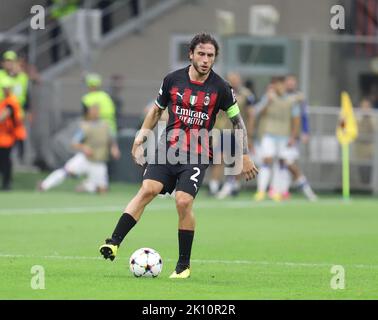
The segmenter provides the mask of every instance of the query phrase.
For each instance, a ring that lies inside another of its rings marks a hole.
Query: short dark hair
[[[272,84],[280,82],[284,82],[285,80],[285,76],[274,76],[271,78],[271,82]]]
[[[196,35],[195,35],[191,41],[190,43],[189,50],[193,53],[197,45],[201,43],[204,44],[210,43],[211,44],[215,47],[215,56],[217,56],[219,52],[219,46],[215,38],[209,34],[207,33],[200,33]]]

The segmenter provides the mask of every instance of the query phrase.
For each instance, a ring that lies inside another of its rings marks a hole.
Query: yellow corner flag
[[[348,200],[350,196],[349,171],[349,144],[355,140],[358,135],[358,131],[357,122],[353,112],[353,108],[351,100],[349,94],[344,91],[341,94],[341,108],[340,112],[338,125],[336,131],[336,135],[338,140],[342,147],[342,175],[343,199]]]
[[[341,145],[352,143],[357,137],[358,133],[357,122],[353,112],[353,108],[351,100],[349,94],[344,91],[341,94],[341,109],[339,117],[339,121],[336,132],[337,137]]]

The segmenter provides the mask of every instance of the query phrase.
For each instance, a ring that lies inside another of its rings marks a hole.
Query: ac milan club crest
[[[207,94],[204,99],[204,106],[208,106],[210,102],[210,98]]]

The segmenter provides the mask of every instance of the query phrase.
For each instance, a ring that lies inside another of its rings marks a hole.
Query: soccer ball
[[[160,274],[162,270],[163,264],[160,254],[156,250],[149,248],[140,248],[133,253],[130,258],[129,263],[130,270],[132,274],[136,277],[156,277]]]

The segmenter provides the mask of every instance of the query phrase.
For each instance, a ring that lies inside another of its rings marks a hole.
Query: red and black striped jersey
[[[212,157],[211,139],[209,139],[209,133],[212,129],[216,120],[216,116],[220,109],[227,111],[228,109],[237,105],[236,97],[230,84],[223,79],[212,70],[205,82],[192,81],[189,76],[189,66],[168,74],[164,79],[155,103],[159,108],[164,109],[168,108],[169,119],[168,120],[166,130],[161,139],[167,141],[167,147],[176,147],[185,152],[197,155],[203,152],[208,152],[208,157]]]

